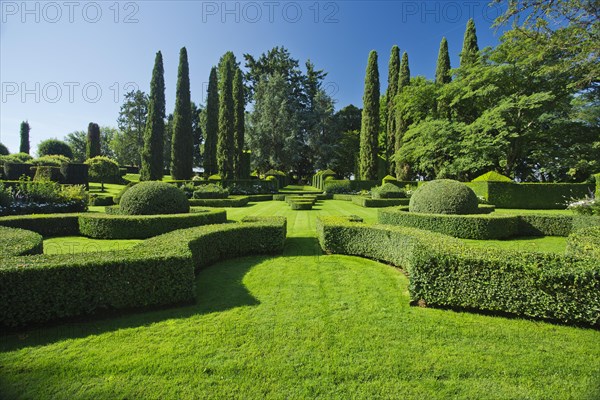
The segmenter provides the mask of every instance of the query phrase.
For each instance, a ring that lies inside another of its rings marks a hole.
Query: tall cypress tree
[[[188,58],[186,49],[184,46],[180,51],[180,55],[176,93],[176,100],[174,114],[172,148],[171,175],[173,179],[180,180],[187,180],[191,178],[193,171],[193,141],[190,88]]]
[[[88,126],[87,138],[86,147],[86,158],[89,159],[101,155],[100,130],[98,124],[90,122]]]
[[[233,91],[234,111],[234,130],[235,146],[234,161],[235,179],[243,179],[242,175],[243,171],[242,164],[242,156],[244,144],[245,126],[245,97],[242,73],[240,68],[236,66],[232,91]]]
[[[399,93],[410,84],[410,72],[408,54],[404,51],[401,62],[398,88],[398,93]],[[395,148],[396,153],[401,149],[404,133],[409,123],[397,111],[396,116]],[[396,168],[395,175],[397,179],[404,180],[407,176],[407,165],[401,161],[396,160],[395,167]]]
[[[386,157],[388,164],[388,174],[395,174],[395,165],[392,159],[395,149],[395,136],[396,124],[394,108],[394,101],[397,93],[400,68],[400,54],[398,46],[394,45],[391,50],[390,58],[388,66],[388,86],[386,91],[387,109],[388,119],[387,117],[386,136]]]
[[[30,126],[28,122],[27,121],[23,121],[20,125],[20,152],[23,153],[29,154],[30,150],[30,139],[29,135],[30,131]]]
[[[144,145],[142,153],[142,167],[140,173],[140,180],[162,180],[164,166],[163,161],[164,157],[165,115],[165,90],[163,60],[160,50],[156,55],[151,81],[147,120],[144,132]]]
[[[436,69],[436,73],[435,82],[439,84],[443,84],[450,83],[451,81],[450,71],[451,67],[447,40],[444,36],[440,44]]]
[[[221,59],[219,65],[219,125],[217,141],[217,161],[219,174],[223,180],[234,179],[235,128],[235,111],[233,95],[233,83],[235,64],[235,55],[231,52],[227,52]]]
[[[376,51],[372,50],[369,55],[366,72],[364,93],[363,98],[363,106],[360,137],[360,149],[359,174],[361,180],[373,180],[377,179],[378,143],[378,136],[380,121],[379,109],[380,93],[379,75]]]
[[[206,115],[206,128],[204,148],[204,155],[203,160],[204,172],[207,177],[218,172],[216,156],[219,114],[219,104],[218,81],[217,68],[212,66],[210,74],[207,92]]]
[[[467,23],[466,31],[465,32],[462,51],[460,57],[460,66],[467,66],[472,65],[476,63],[478,59],[478,54],[479,50],[474,20],[471,18]]]

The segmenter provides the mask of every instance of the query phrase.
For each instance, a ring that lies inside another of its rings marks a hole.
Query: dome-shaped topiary
[[[404,190],[391,183],[386,183],[381,186],[372,188],[371,193],[373,199],[378,199],[399,198],[405,198],[406,194]]]
[[[189,212],[189,202],[184,192],[173,185],[162,182],[147,181],[149,182],[141,182],[133,186],[124,193],[120,200],[120,213],[128,215],[176,214]]]
[[[473,214],[478,212],[478,199],[475,193],[469,187],[462,183],[454,180],[444,179],[439,179],[427,183],[418,188],[412,195],[410,200],[409,207],[410,212],[441,214]]]

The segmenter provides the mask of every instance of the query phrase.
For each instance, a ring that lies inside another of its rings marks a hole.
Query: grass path
[[[596,399],[600,397],[600,332],[533,321],[504,318],[409,306],[408,279],[397,269],[375,262],[354,257],[321,255],[314,237],[316,214],[357,214],[373,222],[377,211],[359,208],[347,202],[328,201],[316,211],[291,211],[284,202],[266,202],[228,212],[232,220],[248,215],[287,215],[290,236],[282,257],[250,257],[222,262],[203,270],[197,278],[197,303],[187,306],[72,322],[0,337],[0,399],[99,399],[132,398],[157,399],[288,398],[365,399],[390,398],[413,399]]]

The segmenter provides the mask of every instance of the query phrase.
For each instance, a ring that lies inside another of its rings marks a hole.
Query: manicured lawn
[[[90,187],[90,191],[89,189],[90,194],[99,194],[109,196],[116,196],[121,190],[124,186],[125,185],[111,184],[104,184],[104,188],[105,190],[103,193],[101,190],[101,184],[99,183],[90,183],[89,185]]]
[[[72,254],[88,252],[103,251],[115,251],[128,250],[143,240],[104,240],[87,238],[85,237],[76,236],[72,237],[49,238],[44,240],[44,254]]]
[[[292,211],[285,202],[265,202],[227,211],[231,219],[237,220],[246,215],[287,215],[289,236],[283,257],[249,257],[219,263],[202,271],[197,278],[197,304],[72,322],[0,336],[0,397],[45,399],[184,398],[304,398],[501,399],[597,399],[600,395],[600,331],[539,322],[409,306],[408,279],[400,270],[379,263],[354,257],[322,255],[314,236],[316,215],[356,214],[374,223],[377,210],[359,207],[347,201],[326,201],[311,211]]]
[[[548,237],[524,237],[514,238],[507,240],[486,240],[488,241],[461,239],[463,242],[470,246],[478,248],[490,248],[500,250],[509,250],[533,252],[547,252],[551,253],[564,254],[566,247],[566,237],[558,237],[550,236]]]

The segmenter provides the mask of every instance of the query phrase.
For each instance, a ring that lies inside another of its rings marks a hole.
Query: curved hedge
[[[19,228],[35,232],[45,237],[60,236],[73,236],[79,234],[79,227],[78,218],[80,214],[76,213],[66,214],[44,214],[32,215],[10,216],[0,217],[0,226]]]
[[[598,262],[600,259],[600,226],[594,226],[596,227],[585,228],[572,233],[567,240],[567,244],[566,253],[575,256],[581,256],[594,258]]]
[[[80,234],[88,237],[102,239],[145,239],[179,229],[187,228],[204,225],[224,223],[227,221],[226,211],[221,210],[204,210],[206,211],[186,214],[130,216],[131,215],[118,215],[84,214],[80,215],[78,221]]]
[[[519,220],[517,216],[503,215],[504,216],[481,215],[426,214],[403,211],[395,209],[381,209],[378,213],[378,222],[382,224],[397,225],[421,229],[440,233],[459,238],[485,240],[498,239],[502,239],[518,235],[518,228]]]
[[[311,202],[304,202],[297,201],[289,203],[291,209],[294,210],[312,210],[313,204],[315,203]]]
[[[43,254],[43,240],[42,236],[34,232],[21,229],[4,227],[0,226],[0,253],[3,257],[27,255],[39,254]]]
[[[383,261],[406,269],[410,278],[409,290],[413,302],[418,302],[433,306],[483,310],[559,321],[564,323],[600,326],[600,264],[597,259],[573,257],[549,254],[500,251],[489,249],[474,249],[464,246],[459,240],[443,235],[413,228],[355,223],[336,217],[320,218],[317,227],[320,244],[324,251],[366,257]]]
[[[222,259],[254,254],[273,254],[282,252],[286,233],[285,218],[269,218],[264,222],[221,224],[178,230],[146,240],[135,247],[133,251],[103,252],[62,255],[40,255],[21,257],[5,257],[0,260],[0,326],[21,326],[29,323],[42,322],[68,317],[93,313],[103,310],[127,309],[161,305],[168,305],[195,301],[195,270]]]

